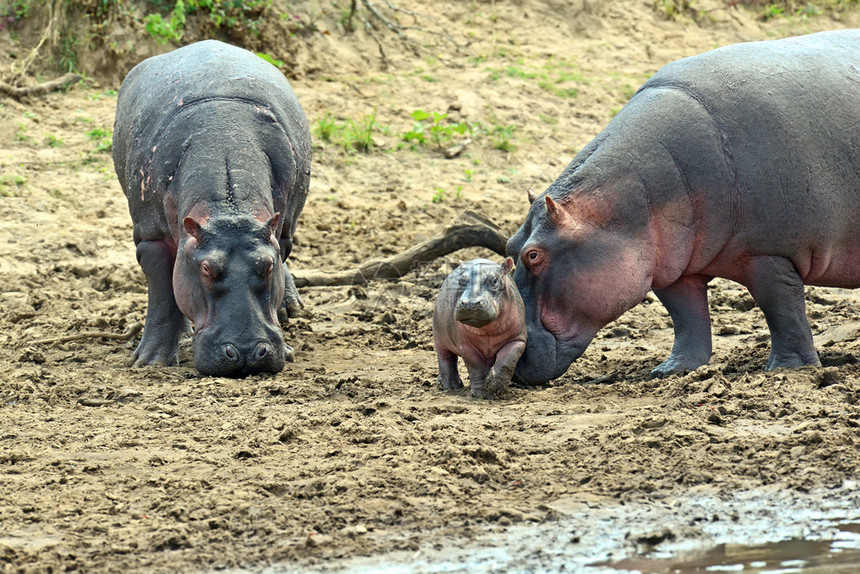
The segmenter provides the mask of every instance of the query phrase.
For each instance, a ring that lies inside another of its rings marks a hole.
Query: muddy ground
[[[420,267],[400,281],[301,290],[308,313],[285,327],[297,357],[281,374],[236,380],[201,376],[193,369],[187,340],[178,367],[133,369],[126,366],[139,335],[127,342],[100,338],[46,342],[40,340],[97,331],[124,333],[145,318],[146,285],[135,260],[129,215],[107,152],[99,151],[99,131],[112,129],[118,83],[107,73],[69,91],[23,101],[0,101],[0,571],[192,571],[285,564],[290,568],[325,568],[342,558],[462,544],[484,532],[559,520],[558,501],[660,504],[694,492],[719,498],[762,487],[798,496],[818,496],[857,477],[860,434],[860,296],[849,291],[808,288],[808,312],[824,367],[764,373],[769,347],[767,324],[743,288],[715,280],[711,293],[716,349],[710,366],[684,376],[651,381],[647,375],[671,350],[671,322],[660,304],[650,299],[605,329],[566,375],[545,388],[516,388],[508,399],[490,402],[438,391],[430,320],[436,289],[458,259],[497,255],[473,248]],[[440,232],[460,211],[475,209],[512,234],[526,214],[526,188],[544,189],[650,74],[669,61],[724,44],[860,25],[859,12],[758,20],[755,13],[714,1],[706,14],[669,19],[649,2],[457,2],[400,0],[399,5],[418,13],[418,27],[450,32],[450,38],[410,29],[417,52],[377,25],[386,62],[370,35],[344,33],[337,6],[304,3],[306,30],[290,38],[291,54],[275,43],[266,52],[291,64],[292,83],[313,126],[328,116],[335,126],[330,143],[316,136],[311,190],[291,261],[294,273],[338,269],[394,254]],[[439,129],[445,149],[470,138],[463,152],[450,159],[433,144],[403,143],[415,110],[449,114],[439,126],[468,121],[472,135]],[[350,120],[359,124],[376,114],[370,154],[340,144]],[[2,31],[4,67],[27,50]],[[632,516],[628,527],[634,534],[660,528]]]

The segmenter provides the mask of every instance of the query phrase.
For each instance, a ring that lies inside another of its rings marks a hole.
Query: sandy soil
[[[69,91],[23,102],[0,100],[0,461],[0,571],[190,571],[280,564],[321,568],[341,558],[426,548],[525,523],[543,524],[559,519],[558,501],[650,502],[685,496],[690,490],[717,496],[766,486],[797,495],[840,486],[857,475],[860,434],[860,297],[848,291],[808,288],[808,312],[825,368],[764,373],[770,343],[763,316],[740,286],[716,280],[711,291],[716,346],[711,365],[685,376],[650,381],[647,374],[671,349],[671,322],[660,304],[650,299],[605,329],[567,374],[546,388],[515,389],[508,400],[487,402],[437,390],[430,318],[436,290],[457,259],[496,255],[473,248],[421,267],[398,282],[374,281],[364,287],[303,288],[307,314],[285,326],[298,358],[280,374],[235,380],[199,376],[191,366],[188,343],[182,346],[180,367],[133,369],[126,366],[135,342],[93,338],[45,343],[39,340],[96,331],[123,333],[145,318],[144,279],[135,261],[130,219],[110,161],[87,132],[112,126],[118,83],[107,76]],[[669,61],[724,44],[860,25],[858,14],[758,21],[751,13],[716,2],[705,17],[668,20],[647,2],[526,0],[513,2],[398,1],[418,13],[421,28],[449,31],[451,40],[407,29],[422,47],[416,55],[392,34],[378,28],[389,69],[370,36],[343,34],[337,11],[309,1],[300,17],[317,29],[262,48],[292,65],[293,85],[313,125],[327,116],[359,122],[375,112],[374,152],[365,154],[316,138],[311,197],[303,214],[291,264],[296,276],[311,270],[336,270],[397,252],[437,233],[463,209],[477,210],[512,234],[525,215],[527,187],[541,191],[606,123],[644,79]],[[400,145],[414,111],[449,112],[447,121],[484,125],[461,154],[449,160],[436,147]],[[4,70],[11,50],[25,51],[4,36]]]

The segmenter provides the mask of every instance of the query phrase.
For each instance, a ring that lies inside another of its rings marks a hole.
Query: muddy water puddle
[[[560,518],[539,524],[519,523],[476,531],[472,537],[459,539],[449,536],[429,537],[416,551],[397,551],[375,556],[332,560],[305,567],[294,565],[264,570],[270,574],[285,574],[289,572],[320,572],[394,574],[417,573],[571,572],[616,574],[627,572],[655,573],[742,572],[778,574],[860,572],[860,494],[857,483],[846,483],[837,488],[806,493],[761,490],[717,494],[691,489],[688,495],[622,503],[617,500],[592,497],[563,499],[549,505]]]

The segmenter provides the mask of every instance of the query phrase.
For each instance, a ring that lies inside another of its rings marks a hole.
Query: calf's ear
[[[514,270],[515,265],[514,261],[512,257],[506,257],[502,265],[502,276],[506,275]]]
[[[533,204],[536,199],[537,199],[537,195],[533,189],[529,188],[527,193],[528,195],[528,199],[530,204]]]
[[[183,228],[186,234],[192,237],[199,242],[200,242],[203,231],[201,226],[193,217],[188,216],[183,219]]]

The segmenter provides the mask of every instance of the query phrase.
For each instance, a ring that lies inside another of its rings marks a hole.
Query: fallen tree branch
[[[440,235],[422,242],[405,251],[384,260],[368,262],[357,269],[331,273],[310,271],[303,275],[293,277],[297,287],[339,286],[346,285],[362,285],[376,279],[397,279],[405,275],[414,268],[416,263],[422,263],[444,256],[461,249],[472,247],[486,247],[504,257],[508,237],[500,232],[498,227],[480,214],[467,210],[451,223]]]
[[[103,338],[124,341],[129,340],[143,329],[143,323],[137,322],[128,327],[126,331],[122,333],[117,333],[102,331],[78,333],[79,334],[43,339],[34,341],[32,344],[56,344],[92,338]]]
[[[0,80],[0,91],[4,94],[18,99],[28,96],[39,95],[53,91],[61,90],[81,80],[82,76],[72,73],[68,73],[61,77],[33,86],[17,87]]]

